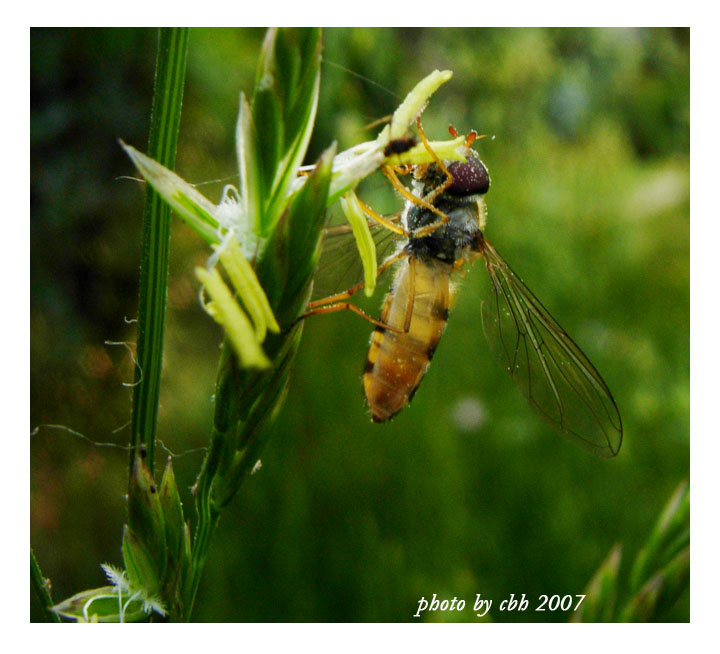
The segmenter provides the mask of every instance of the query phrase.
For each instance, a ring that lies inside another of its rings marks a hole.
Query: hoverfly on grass
[[[486,209],[484,198],[491,184],[487,169],[471,146],[478,134],[470,132],[461,151],[466,161],[441,161],[432,151],[417,119],[420,138],[434,159],[433,163],[382,169],[397,191],[406,199],[403,213],[386,218],[360,203],[374,230],[383,230],[397,240],[397,249],[377,267],[378,276],[395,266],[394,279],[377,320],[347,300],[365,285],[361,281],[341,292],[309,303],[305,316],[348,309],[375,324],[363,375],[364,394],[374,423],[391,419],[411,401],[424,376],[446,326],[452,293],[451,276],[482,256],[493,287],[490,299],[482,304],[482,322],[487,341],[534,410],[565,436],[577,440],[603,457],[616,456],[622,442],[622,422],[612,394],[595,367],[485,237]],[[416,141],[411,137],[388,146],[388,153],[407,151]],[[398,174],[413,174],[412,192],[399,180]],[[328,228],[328,238],[348,231],[346,226]],[[455,128],[450,128],[453,138],[458,136]]]

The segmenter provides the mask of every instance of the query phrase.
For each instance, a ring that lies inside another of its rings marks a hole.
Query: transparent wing
[[[488,342],[533,408],[566,437],[579,440],[587,447],[601,456],[612,457],[618,453],[622,439],[622,421],[612,394],[596,369],[579,348],[489,243],[484,242],[483,249],[486,266],[492,282],[493,294],[489,302],[483,303],[483,326]]]
[[[321,255],[316,271],[312,299],[314,300],[339,293],[351,287],[363,279],[363,267],[354,237],[349,224],[345,223],[326,228],[323,237]],[[369,224],[371,233],[376,246],[378,265],[393,253],[397,245],[398,235],[370,219]],[[399,222],[400,214],[388,218]]]

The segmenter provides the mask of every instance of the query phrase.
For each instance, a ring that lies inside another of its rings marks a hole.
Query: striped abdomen
[[[365,394],[374,422],[386,421],[406,406],[420,384],[446,325],[450,300],[450,275],[453,269],[453,265],[434,259],[425,260],[413,258],[414,274],[411,279],[411,264],[407,261],[397,273],[392,289],[385,300],[380,319],[384,324],[402,330],[405,325],[409,291],[413,293],[412,315],[408,331],[400,334],[377,326],[373,333],[363,378]]]

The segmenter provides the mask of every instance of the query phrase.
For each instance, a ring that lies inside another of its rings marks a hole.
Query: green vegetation
[[[489,353],[481,333],[480,307],[487,285],[481,263],[464,279],[443,340],[413,404],[389,425],[371,425],[358,386],[371,328],[351,313],[309,319],[291,372],[286,401],[267,437],[261,468],[226,509],[213,538],[194,614],[196,620],[411,620],[420,597],[494,597],[580,594],[616,542],[624,545],[618,584],[631,593],[674,558],[654,562],[640,574],[635,567],[659,512],[689,470],[689,38],[687,30],[328,30],[324,33],[324,60],[317,119],[306,162],[315,162],[335,139],[341,150],[375,136],[362,126],[394,110],[413,85],[433,69],[452,69],[455,77],[435,94],[422,119],[429,138],[446,139],[448,123],[494,136],[475,145],[491,173],[487,236],[595,363],[615,395],[626,427],[622,451],[613,461],[597,459],[557,437],[530,409]],[[140,30],[32,30],[32,179],[32,425],[64,424],[96,441],[129,442],[128,422],[133,366],[124,349],[105,346],[104,341],[134,341],[136,328],[122,320],[136,315],[142,193],[134,182],[116,178],[134,172],[115,139],[141,146],[146,143],[156,32]],[[56,600],[105,583],[98,562],[120,565],[127,481],[127,454],[90,445],[67,432],[42,428],[32,439],[31,543]],[[216,203],[225,183],[237,183],[234,141],[239,91],[251,92],[263,31],[192,30],[176,170]],[[194,267],[207,259],[207,245],[185,225],[174,220],[158,437],[176,454],[207,445],[221,334],[198,305]],[[395,211],[401,204],[379,175],[357,188],[358,196],[381,212]],[[174,473],[186,508],[203,453],[174,458]],[[490,610],[490,620],[569,620],[568,612],[504,613]],[[678,602],[651,619],[688,620],[688,592]],[[437,614],[429,619],[475,619],[470,611],[457,615]],[[376,311],[381,293],[362,304]]]

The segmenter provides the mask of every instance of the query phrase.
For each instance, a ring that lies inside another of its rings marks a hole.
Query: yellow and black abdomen
[[[374,422],[386,421],[407,405],[422,380],[446,325],[451,294],[450,277],[454,265],[435,259],[413,258],[414,275],[412,275],[410,262],[406,262],[397,273],[393,286],[385,301],[380,319],[384,324],[402,331],[404,327],[409,298],[412,293],[412,313],[408,332],[399,333],[377,326],[373,333],[363,378],[365,394]]]

